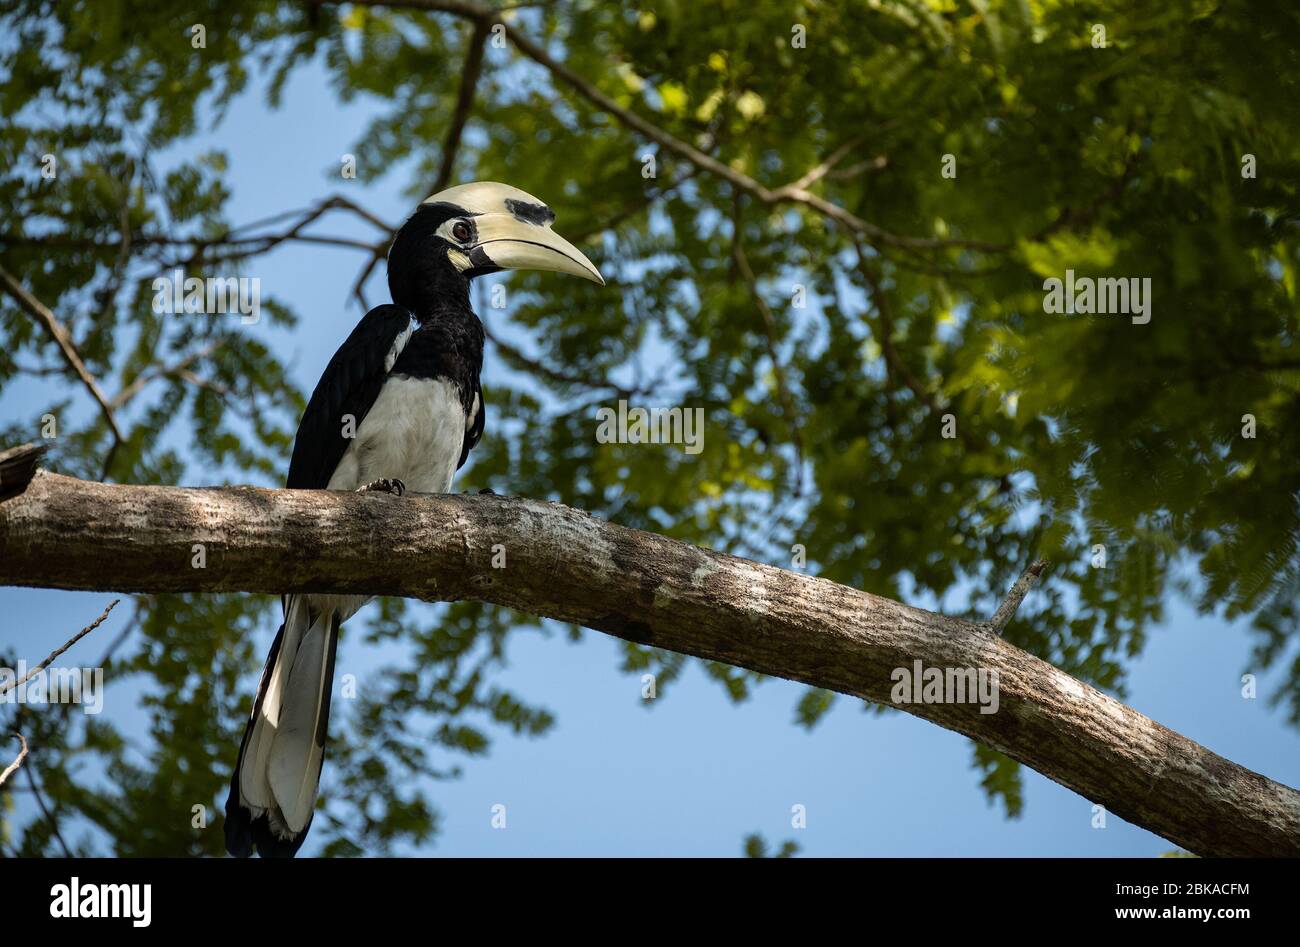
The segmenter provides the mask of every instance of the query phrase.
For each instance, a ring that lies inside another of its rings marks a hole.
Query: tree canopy
[[[188,483],[202,470],[235,482],[280,483],[302,400],[264,336],[232,318],[192,322],[154,311],[152,279],[164,272],[218,276],[287,242],[334,242],[357,249],[358,297],[384,303],[383,262],[392,227],[365,208],[364,181],[401,173],[413,204],[448,182],[499,179],[544,197],[611,286],[517,274],[490,325],[489,357],[513,368],[511,380],[486,380],[491,425],[461,482],[566,503],[641,529],[807,571],[889,598],[944,602],[946,612],[985,618],[1028,561],[1050,559],[1050,578],[1005,633],[1011,642],[1102,688],[1123,694],[1125,668],[1173,595],[1229,617],[1250,615],[1261,668],[1292,660],[1276,699],[1300,726],[1300,658],[1292,658],[1300,598],[1300,345],[1300,11],[1290,5],[1205,0],[1153,9],[1125,2],[886,0],[873,4],[665,1],[641,8],[563,0],[496,11],[472,0],[332,2],[0,2],[0,266],[57,319],[64,335],[4,296],[0,386],[20,391],[38,375],[65,379],[64,394],[3,422],[2,444],[38,439],[47,414],[61,422],[49,465],[68,473],[129,483]],[[133,633],[109,648],[105,673],[138,678],[149,720],[148,760],[129,753],[113,722],[21,710],[52,817],[5,830],[5,844],[26,855],[58,850],[57,820],[83,817],[103,831],[81,844],[98,854],[217,854],[221,836],[149,814],[221,796],[257,678],[250,630],[272,619],[269,598],[169,594],[134,598]],[[556,721],[492,681],[506,638],[533,618],[490,605],[384,602],[367,613],[369,638],[401,642],[411,654],[337,720],[317,830],[330,854],[373,852],[434,837],[438,814],[429,781],[487,747],[495,728],[542,734]],[[228,219],[232,182],[219,153],[193,154],[163,174],[154,156],[211,126],[260,75],[276,108],[286,79],[309,63],[324,64],[334,97],[375,102],[373,122],[355,148],[359,182],[322,178],[319,203],[261,222]],[[704,408],[704,449],[698,454],[597,441],[596,410],[619,402]],[[1046,280],[1149,279],[1149,317],[1048,312]],[[977,775],[1012,815],[1021,807],[1016,763],[976,746]],[[661,689],[682,669],[681,655],[626,644],[623,669],[656,672]],[[719,663],[708,671],[739,701],[760,680]],[[813,727],[835,695],[809,690],[797,718]],[[340,341],[361,308],[341,298],[330,322]],[[263,300],[272,323],[293,325],[292,300]],[[329,221],[362,223],[369,238],[329,237]]]

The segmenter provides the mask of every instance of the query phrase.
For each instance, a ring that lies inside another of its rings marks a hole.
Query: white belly
[[[445,379],[419,379],[403,376],[392,376],[386,381],[375,402],[356,431],[356,435],[329,481],[328,490],[352,490],[378,479],[399,478],[410,492],[445,493],[450,489],[463,445],[467,423],[457,387]]]

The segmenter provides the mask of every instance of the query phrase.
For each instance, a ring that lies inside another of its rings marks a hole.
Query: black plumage
[[[374,308],[364,316],[331,359],[310,398],[296,434],[286,487],[324,489],[351,441],[346,435],[344,419],[351,415],[353,433],[369,411],[388,376],[385,361],[396,339],[411,328],[412,315],[397,305],[385,305]]]
[[[485,415],[480,378],[485,338],[482,325],[472,310],[456,311],[457,307],[449,306],[432,312],[412,335],[394,364],[392,374],[420,378],[444,378],[453,382],[458,390],[462,407],[470,420],[456,468],[463,466],[470,452],[478,443],[483,432]]]
[[[403,228],[393,244],[399,263],[389,273],[394,298],[401,298],[407,305],[380,305],[367,313],[332,357],[311,396],[296,434],[286,487],[325,489],[390,376],[423,379],[445,378],[455,385],[468,423],[456,467],[461,468],[485,431],[485,413],[480,378],[484,346],[484,329],[469,304],[468,279],[448,263],[445,251],[437,254],[431,230],[446,219],[445,211],[432,216],[422,209],[413,216],[414,232]],[[292,839],[275,832],[266,812],[255,813],[240,802],[240,770],[255,722],[261,713],[270,677],[278,661],[286,630],[282,622],[269,653],[250,718],[243,737],[226,805],[225,835],[228,852],[237,857],[248,857],[255,850],[264,857],[293,857],[306,839],[311,820]],[[325,682],[332,681],[341,617],[336,613],[330,616]],[[314,738],[324,759],[331,690],[327,685],[321,692],[322,706]],[[410,253],[423,254],[423,260],[410,266],[401,265]],[[309,607],[306,621],[310,628],[319,616]],[[281,605],[288,619],[290,598],[284,597]]]
[[[548,228],[555,216],[545,205],[520,190],[489,182],[454,187],[422,204],[396,234],[389,253],[388,280],[394,303],[374,308],[362,318],[330,360],[312,394],[298,428],[287,478],[289,488],[361,489],[368,480],[412,479],[414,490],[444,491],[483,435],[486,415],[480,379],[486,334],[468,298],[470,279],[510,266],[557,270],[601,282],[600,274],[582,254]],[[225,841],[232,855],[293,856],[302,845],[311,824],[325,749],[339,627],[367,598],[315,593],[283,596],[284,619],[271,648],[240,748],[226,805]]]

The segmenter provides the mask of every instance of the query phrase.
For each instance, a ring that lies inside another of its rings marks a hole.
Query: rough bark
[[[620,527],[562,505],[494,496],[349,494],[320,491],[104,485],[39,471],[22,494],[0,503],[0,584],[125,592],[333,592],[405,596],[433,600],[476,599],[596,629],[628,640],[727,663],[882,703],[891,703],[892,672],[921,660],[925,667],[996,669],[1000,687],[998,712],[984,715],[974,703],[899,704],[901,709],[994,747],[1121,817],[1200,855],[1300,855],[1300,793],[1225,759],[991,633],[989,628],[853,590],[830,581],[698,548],[654,534]],[[206,569],[192,568],[196,543],[206,547]],[[505,568],[491,567],[497,545],[505,550]]]

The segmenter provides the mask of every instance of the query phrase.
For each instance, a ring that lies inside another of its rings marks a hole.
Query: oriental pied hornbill
[[[298,429],[287,480],[288,488],[445,492],[484,431],[484,408],[480,382],[485,333],[469,302],[470,279],[510,268],[558,271],[604,283],[588,258],[550,229],[555,213],[531,195],[504,184],[481,182],[450,188],[427,199],[398,231],[388,254],[388,280],[393,302],[368,312],[333,356],[312,395]],[[305,594],[282,597],[283,623],[271,647],[239,753],[226,806],[225,837],[231,855],[293,856],[302,845],[312,819],[324,753],[339,626],[369,600],[363,596]]]

